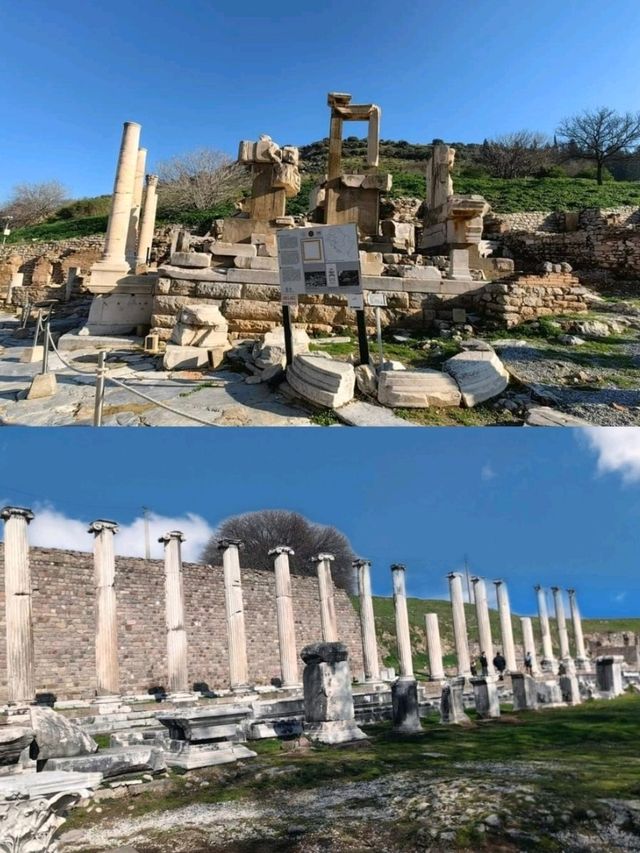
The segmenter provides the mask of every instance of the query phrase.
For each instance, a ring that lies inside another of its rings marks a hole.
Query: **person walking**
[[[506,668],[506,660],[499,649],[493,660],[493,664],[499,675],[499,680],[502,681],[504,680],[504,672]]]
[[[530,651],[527,651],[524,658],[524,663],[526,674],[533,676],[532,667],[532,656]]]

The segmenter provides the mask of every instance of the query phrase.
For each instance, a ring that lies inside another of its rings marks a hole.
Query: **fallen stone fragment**
[[[97,751],[98,745],[81,727],[71,722],[67,718],[51,709],[40,706],[34,706],[29,709],[31,727],[35,733],[35,739],[37,746],[37,760],[43,760],[92,754]]]
[[[461,401],[461,394],[457,384],[451,377],[440,371],[429,369],[419,369],[402,371],[384,371],[379,374],[378,399],[381,404],[394,408],[418,408],[459,406]]]
[[[467,351],[458,354],[444,363],[443,369],[455,379],[460,389],[465,407],[473,407],[483,402],[499,395],[506,389],[509,379],[509,374],[497,355],[493,352],[481,351]]]
[[[69,758],[60,758],[48,760],[45,767],[46,771],[56,770],[73,771],[85,773],[100,773],[106,778],[110,778],[125,774],[146,771],[157,772],[167,769],[163,751],[160,747],[132,746],[134,747],[119,747],[104,749],[91,755],[80,756]]]
[[[353,398],[355,387],[355,371],[353,365],[342,362],[317,357],[313,354],[296,356],[292,365],[287,368],[287,379],[289,384],[300,396],[317,404],[330,408],[336,408],[347,403]]]
[[[538,406],[529,409],[526,420],[526,425],[537,427],[554,426],[579,427],[594,426],[587,421],[554,409],[550,407]]]

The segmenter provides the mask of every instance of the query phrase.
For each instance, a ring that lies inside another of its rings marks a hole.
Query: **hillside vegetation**
[[[407,602],[415,670],[418,677],[424,677],[428,671],[426,648],[425,613],[436,613],[438,617],[445,666],[455,666],[454,639],[451,604],[448,600],[408,598]],[[384,597],[373,597],[377,636],[388,666],[398,666],[395,627],[395,617],[393,599]],[[583,630],[585,634],[629,631],[640,632],[640,618],[624,618],[620,619],[583,619]],[[469,639],[472,644],[477,643],[478,631],[474,605],[465,604],[465,613]],[[489,610],[495,650],[501,648],[499,615],[497,611]],[[512,624],[517,651],[522,642],[521,622],[517,615],[513,613]],[[555,629],[555,621],[551,618],[551,629],[555,647],[559,646]],[[537,618],[533,618],[534,636],[539,637],[539,623]],[[572,625],[568,619],[570,642],[573,643]],[[359,599],[354,597],[354,606],[359,609]]]

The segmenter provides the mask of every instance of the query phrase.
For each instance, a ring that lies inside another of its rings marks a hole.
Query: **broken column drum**
[[[32,703],[35,698],[34,657],[34,648],[32,618],[32,596],[27,527],[34,516],[30,509],[8,506],[0,511],[0,517],[5,521],[4,552],[6,631],[6,640],[8,696],[9,702],[19,704]]]
[[[294,554],[294,550],[286,546],[279,546],[269,551],[269,555],[274,557],[276,606],[282,688],[300,687],[296,647],[295,625],[293,612],[292,593],[289,560],[289,556]]]
[[[370,571],[370,561],[363,559],[356,559],[353,564],[357,572],[360,604],[360,621],[362,640],[364,673],[366,682],[380,682],[380,672],[374,614],[372,598]]]
[[[316,563],[320,608],[322,635],[324,642],[329,643],[337,642],[338,636],[333,584],[331,573],[331,564],[335,559],[334,555],[326,553],[317,555],[312,561]]]
[[[239,555],[240,540],[224,539],[219,542],[218,548],[222,551],[226,610],[229,657],[230,686],[233,691],[240,692],[249,690],[248,662],[247,657],[246,636]]]
[[[114,537],[118,530],[117,523],[99,518],[91,524],[88,531],[94,534],[94,572],[96,599],[96,693],[98,700],[119,695],[119,679],[117,609],[115,582],[115,568]]]
[[[164,545],[165,585],[165,608],[167,639],[167,654],[168,682],[170,698],[178,698],[188,693],[187,638],[184,617],[184,596],[181,548],[184,537],[180,531],[170,531],[158,540]]]
[[[463,593],[461,576],[455,572],[448,575],[452,610],[454,636],[458,669],[458,675],[464,677],[470,677],[471,673],[470,666],[470,659]]]

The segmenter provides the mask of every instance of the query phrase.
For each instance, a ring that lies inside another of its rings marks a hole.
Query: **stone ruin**
[[[441,724],[469,725],[466,709],[473,708],[481,719],[500,716],[500,702],[513,702],[514,711],[575,704],[593,697],[614,698],[639,676],[624,670],[622,656],[601,656],[594,662],[587,656],[575,590],[567,591],[574,636],[574,654],[569,645],[562,589],[552,587],[558,642],[557,649],[552,645],[546,591],[536,586],[540,624],[540,664],[530,618],[522,616],[522,656],[517,656],[506,582],[495,580],[505,671],[500,677],[493,665],[494,646],[484,578],[473,578],[480,647],[487,656],[486,671],[474,674],[466,625],[461,575],[453,573],[449,576],[457,667],[445,673],[437,614],[426,614],[426,632],[430,680],[418,682],[414,673],[403,565],[392,565],[399,675],[381,666],[374,622],[369,560],[355,560],[360,601],[359,615],[363,669],[353,681],[347,645],[339,640],[345,624],[338,620],[331,571],[332,554],[319,554],[315,560],[321,636],[297,653],[288,546],[273,549],[276,615],[281,674],[278,684],[262,688],[252,683],[248,666],[244,602],[238,540],[221,540],[229,662],[229,689],[212,691],[205,683],[189,688],[189,665],[180,531],[171,531],[159,540],[164,544],[166,648],[169,693],[155,692],[156,708],[149,707],[150,698],[123,694],[119,673],[117,586],[113,541],[118,525],[103,519],[93,522],[96,611],[96,695],[89,700],[62,701],[42,695],[36,704],[30,558],[27,529],[33,514],[27,509],[6,506],[1,514],[5,523],[4,574],[7,639],[8,702],[0,708],[0,836],[37,853],[56,849],[53,836],[69,807],[98,795],[101,783],[143,772],[148,779],[172,766],[184,771],[254,758],[251,742],[265,737],[299,741],[304,737],[327,745],[368,741],[361,725],[391,719],[398,735],[420,735],[422,717],[439,714]],[[98,749],[94,734],[110,735],[110,747]],[[63,716],[43,701],[77,715]],[[532,665],[524,672],[524,654],[530,652]],[[299,657],[305,665],[300,679]]]

